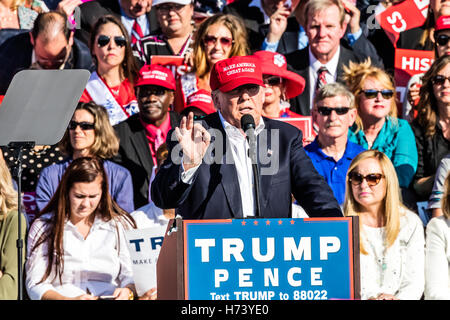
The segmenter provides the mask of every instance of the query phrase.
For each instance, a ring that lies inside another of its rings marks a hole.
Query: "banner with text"
[[[359,281],[359,277],[355,277],[354,254],[359,254],[359,249],[354,247],[352,218],[263,219],[203,220],[184,220],[184,238],[185,298],[195,300],[311,300],[334,299],[353,299],[360,294],[355,292],[355,281]]]

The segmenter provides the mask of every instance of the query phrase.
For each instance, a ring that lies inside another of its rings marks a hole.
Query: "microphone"
[[[256,210],[255,215],[258,219],[261,215],[260,198],[259,171],[257,160],[257,142],[255,132],[255,122],[253,116],[249,114],[245,114],[245,115],[241,117],[241,127],[246,134],[247,140],[249,144],[249,151],[248,155],[251,161],[254,181]]]
[[[253,164],[257,164],[257,154],[255,128],[255,122],[253,116],[249,114],[246,114],[241,117],[241,127],[245,133],[249,144],[249,153],[248,155],[252,163]]]

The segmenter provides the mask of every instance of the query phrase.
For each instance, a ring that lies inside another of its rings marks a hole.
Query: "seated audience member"
[[[109,194],[108,179],[101,160],[97,158],[83,157],[73,160],[61,178],[61,182],[51,200],[31,226],[28,237],[28,252],[26,266],[26,287],[29,297],[33,300],[63,300],[67,299],[84,300],[93,300],[105,295],[113,295],[115,300],[123,300],[132,299],[135,291],[132,274],[131,261],[124,233],[125,228],[136,227],[133,218],[115,203]]]
[[[324,84],[338,81],[342,82],[343,67],[351,61],[358,62],[363,60],[368,56],[372,55],[360,54],[355,50],[345,48],[340,41],[345,34],[347,26],[345,19],[346,16],[344,6],[340,0],[308,0],[303,8],[298,5],[294,14],[306,17],[305,22],[305,29],[308,40],[308,45],[301,50],[297,50],[285,55],[288,65],[296,72],[304,78],[306,83],[308,84],[302,94],[291,100],[291,110],[302,115],[310,115],[314,94],[316,90]]]
[[[434,300],[450,300],[450,241],[450,175],[445,180],[444,196],[442,198],[442,216],[432,218],[426,226],[426,239],[425,262],[425,299]]]
[[[92,58],[86,45],[73,38],[73,32],[67,28],[67,16],[58,12],[48,12],[39,14],[30,33],[22,33],[10,38],[0,46],[0,60],[2,63],[0,70],[0,94],[5,94],[14,75],[21,70],[30,68],[35,69],[84,69],[93,70],[93,65]]]
[[[211,90],[209,83],[210,77],[210,73],[214,64],[218,61],[235,56],[243,56],[250,53],[247,42],[247,34],[243,22],[240,18],[230,14],[226,14],[218,13],[208,18],[200,24],[194,35],[193,49],[191,66],[196,78],[196,87],[200,89],[204,89],[210,92]]]
[[[106,15],[113,15],[123,23],[133,44],[141,38],[158,29],[158,24],[154,10],[151,10],[152,0],[96,0],[94,1],[85,1],[80,6],[80,25],[76,32],[75,36],[87,45],[89,42],[93,26],[100,17]],[[71,14],[70,11],[65,14]]]
[[[396,92],[393,81],[389,75],[381,69],[372,65],[369,59],[361,64],[350,63],[349,66],[344,68],[345,72],[344,78],[349,89],[355,96],[357,111],[357,117],[354,125],[349,132],[349,140],[360,145],[366,149],[376,149],[386,154],[391,160],[395,168],[399,181],[400,187],[406,190],[409,186],[416,172],[418,159],[416,146],[413,132],[409,124],[406,120],[397,118]]]
[[[210,92],[204,89],[199,89],[187,98],[187,103],[186,107],[181,111],[180,115],[184,116],[188,116],[189,112],[193,112],[194,116],[201,117],[213,113],[217,111],[214,106]]]
[[[113,157],[118,152],[119,146],[119,142],[114,130],[110,124],[106,111],[103,107],[92,103],[79,103],[69,124],[68,128],[60,142],[60,149],[68,156],[64,160],[43,169],[40,176],[36,190],[36,202],[39,210],[43,210],[56,191],[62,177],[65,171],[73,160],[82,157],[98,157],[104,160],[104,166],[107,174],[109,190],[112,197],[123,210],[131,213],[134,209],[133,198],[132,179],[129,171],[123,167],[111,161],[105,160]]]
[[[32,29],[35,20],[39,12],[48,11],[48,9],[45,4],[45,3],[40,0],[35,0],[31,1],[27,0],[0,0],[0,29]]]
[[[348,140],[348,130],[353,124],[356,118],[355,100],[353,95],[344,85],[337,83],[326,84],[326,85],[319,89],[315,96],[313,111],[313,119],[318,128],[318,134],[314,141],[305,147],[305,150],[312,161],[315,168],[325,179],[332,189],[335,197],[340,205],[344,204],[347,171],[353,158],[366,149],[359,145]]]
[[[436,171],[433,188],[428,201],[428,205],[427,209],[431,211],[433,217],[442,216],[443,212],[441,206],[444,193],[444,187],[445,181],[450,171],[450,154],[447,154],[441,161]]]
[[[176,208],[176,213],[187,219],[212,219],[257,216],[269,218],[282,217],[292,217],[292,193],[310,217],[341,216],[340,208],[325,180],[317,172],[303,149],[301,131],[293,126],[282,122],[261,117],[264,98],[263,77],[259,61],[255,56],[237,56],[217,62],[214,66],[210,80],[213,101],[218,111],[203,118],[194,124],[193,112],[182,119],[179,127],[175,128],[167,139],[168,149],[170,155],[158,171],[152,184],[152,199],[159,208]],[[261,206],[255,205],[252,164],[247,152],[249,147],[240,122],[245,114],[252,116],[255,124],[255,132],[260,146],[259,155],[269,156],[264,163],[259,163],[260,172],[260,196]],[[267,138],[278,134],[278,138],[275,143]],[[215,159],[210,159],[213,152]],[[244,69],[241,65],[249,66]]]
[[[450,153],[450,98],[447,94],[450,76],[450,56],[445,55],[436,60],[422,78],[423,84],[420,90],[420,99],[417,106],[418,114],[411,125],[415,135],[418,157],[418,162],[417,171],[414,177],[414,189],[420,200],[426,201],[430,196],[435,178],[436,171],[441,161],[446,155]]]
[[[450,33],[450,16],[440,16],[436,22],[433,34],[431,33],[433,37],[435,57],[438,58],[444,55],[450,54],[450,45],[449,41]],[[407,85],[407,90],[403,104],[403,118],[411,122],[415,118],[417,110],[416,107],[420,97],[419,93],[422,83],[421,79],[425,73],[420,73],[412,76]]]
[[[265,87],[265,99],[263,107],[262,115],[269,118],[288,117],[295,117],[299,115],[289,110],[289,99],[296,97],[303,92],[305,85],[305,80],[299,75],[293,72],[287,70],[287,65],[285,57],[281,54],[268,51],[258,51],[253,54],[260,60],[263,76],[263,80]]]
[[[360,259],[361,299],[390,300],[404,299],[411,300],[421,299],[424,289],[424,230],[423,225],[418,215],[410,211],[402,204],[400,191],[395,169],[387,156],[378,150],[367,150],[355,157],[348,170],[346,195],[344,206],[344,216],[359,216],[360,234]]]
[[[18,231],[18,208],[17,204],[18,196],[13,184],[11,175],[7,166],[0,152],[0,300],[16,300],[18,297],[18,251],[17,247]],[[24,243],[26,239],[27,222],[25,217],[21,214],[21,228],[20,233]],[[23,263],[26,256],[25,247],[22,251]]]
[[[133,184],[134,202],[135,208],[139,208],[149,203],[149,185],[153,167],[157,164],[156,157],[156,151],[166,140],[167,134],[171,128],[175,127],[179,124],[180,116],[175,112],[169,110],[174,100],[175,81],[172,72],[168,69],[159,65],[147,65],[141,68],[139,76],[135,85],[135,90],[140,112],[114,126],[120,141],[119,152],[114,158],[114,161],[128,169],[132,175]]]
[[[94,101],[96,104],[104,106],[107,110],[111,124],[114,125],[126,119],[139,111],[133,87],[133,83],[138,73],[138,67],[131,50],[130,39],[122,23],[113,16],[103,16],[96,23],[91,34],[90,45],[91,53],[96,65],[96,70],[92,73],[81,98],[80,101],[85,102]]]

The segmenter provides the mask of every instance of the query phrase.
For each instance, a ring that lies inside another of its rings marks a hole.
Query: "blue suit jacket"
[[[302,134],[300,130],[288,124],[279,121],[263,118],[268,134],[258,134],[258,157],[260,172],[261,216],[267,218],[286,218],[291,216],[291,193],[311,217],[324,216],[342,216],[341,210],[330,188],[324,179],[317,172],[302,146]],[[240,191],[236,169],[234,164],[226,164],[226,157],[231,158],[228,142],[213,138],[207,153],[221,160],[210,164],[205,163],[205,158],[195,174],[193,184],[186,184],[181,181],[182,166],[174,163],[171,156],[174,148],[177,144],[176,138],[172,142],[169,135],[167,141],[169,148],[169,156],[165,162],[158,171],[152,185],[152,199],[159,208],[177,208],[177,213],[186,219],[219,219],[243,217]],[[224,138],[226,136],[217,112],[202,119],[202,125],[207,129],[218,129]],[[276,173],[262,175],[261,173],[270,168],[274,161],[264,164],[263,156],[270,154],[272,159],[278,158],[279,165]],[[279,139],[273,139],[270,133],[279,131]],[[216,147],[223,143],[224,154],[219,152],[221,148]]]

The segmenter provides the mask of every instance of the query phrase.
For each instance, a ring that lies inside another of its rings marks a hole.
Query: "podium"
[[[157,263],[158,300],[303,300],[360,299],[359,246],[359,217],[343,217],[341,218],[316,218],[294,219],[290,218],[266,219],[171,220],[165,235]]]

